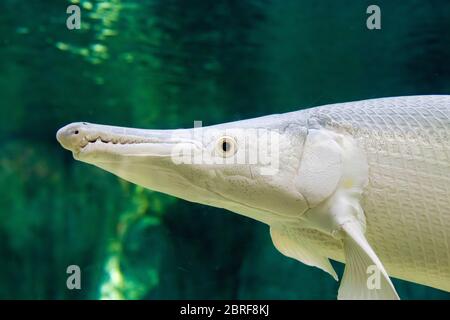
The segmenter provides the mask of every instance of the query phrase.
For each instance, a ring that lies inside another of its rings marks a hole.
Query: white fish
[[[329,258],[346,264],[338,295],[339,299],[399,299],[389,275],[450,292],[450,95],[385,98],[330,105],[288,113],[200,128],[171,130],[145,130],[80,123],[69,124],[58,131],[57,138],[63,147],[72,151],[75,159],[95,165],[133,183],[191,201],[224,208],[268,224],[274,244],[279,251],[306,264],[320,268],[338,279]]]

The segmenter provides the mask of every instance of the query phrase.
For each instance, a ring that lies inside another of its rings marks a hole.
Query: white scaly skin
[[[355,139],[367,158],[369,174],[369,182],[362,195],[362,206],[365,212],[367,227],[366,237],[385,266],[389,274],[395,277],[450,291],[450,96],[415,96],[406,97],[379,99],[333,105],[312,109],[311,116],[320,126],[335,131],[348,133]],[[329,257],[340,261],[344,260],[342,253],[329,252]]]
[[[283,253],[307,264],[319,267],[336,277],[328,258],[347,263],[339,294],[341,299],[396,299],[397,295],[387,275],[450,291],[450,96],[413,96],[370,100],[325,106],[306,110],[201,128],[172,130],[144,130],[79,123],[71,124],[57,131],[57,139],[66,148],[72,151],[76,159],[98,166],[136,184],[191,201],[227,209],[269,224],[274,245]],[[217,160],[225,158],[231,160],[245,155],[258,143],[248,130],[261,128],[279,132],[279,170],[273,175],[262,174],[263,164],[231,164],[175,164],[172,157],[174,149],[181,146],[195,154],[204,153]],[[382,275],[381,290],[366,290],[366,268],[369,264],[377,266]],[[225,154],[220,148],[223,137],[231,137],[233,154]]]

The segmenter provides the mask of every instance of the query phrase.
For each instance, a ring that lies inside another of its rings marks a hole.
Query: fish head
[[[298,119],[294,121],[287,114],[282,116],[277,115],[210,126],[170,130],[149,130],[92,124],[84,122],[72,123],[60,129],[57,133],[57,139],[63,147],[71,151],[75,159],[97,166],[126,180],[152,190],[172,195],[189,201],[227,209],[269,224],[298,215],[307,210],[307,204],[304,198],[295,187],[295,179],[301,159],[302,149],[307,132],[305,123]]]

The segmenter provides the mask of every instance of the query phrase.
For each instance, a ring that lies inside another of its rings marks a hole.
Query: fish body
[[[72,151],[75,159],[95,165],[133,183],[191,201],[222,208],[253,218],[268,225],[275,247],[283,254],[325,271],[338,279],[329,259],[344,262],[346,266],[338,295],[339,299],[399,299],[389,275],[450,292],[450,95],[385,98],[329,105],[279,115],[275,115],[200,128],[171,130],[148,130],[79,123],[69,124],[58,131],[57,138],[63,147]],[[269,152],[273,157],[268,161],[250,161],[249,156]]]
[[[376,99],[347,103],[341,103],[314,108],[309,111],[310,123],[316,126],[350,134],[357,142],[359,147],[363,150],[367,160],[369,173],[368,182],[363,192],[361,202],[366,219],[366,237],[383,263],[388,273],[394,277],[450,291],[450,96],[412,96]],[[326,256],[345,263],[344,252],[340,246],[329,238],[324,241],[322,233],[308,231],[304,236],[320,242]]]

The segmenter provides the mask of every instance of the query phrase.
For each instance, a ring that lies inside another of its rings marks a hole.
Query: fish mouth
[[[124,157],[153,157],[164,158],[171,157],[175,146],[182,144],[187,145],[194,149],[201,148],[196,142],[188,138],[183,130],[156,130],[138,129],[108,126],[84,123],[72,123],[58,130],[56,137],[59,143],[66,149],[71,151],[75,159],[84,161],[89,160],[115,161]]]
[[[145,141],[141,140],[136,140],[122,139],[122,137],[114,137],[102,136],[92,137],[86,136],[81,142],[78,149],[82,150],[88,146],[90,144],[113,144],[113,145],[117,144],[122,145],[137,144],[146,143]]]
[[[137,155],[139,150],[146,148],[151,148],[159,147],[159,153],[150,153],[155,156],[170,156],[170,153],[162,152],[164,146],[178,143],[176,142],[158,141],[129,136],[111,136],[103,134],[98,136],[91,137],[87,136],[83,139],[77,147],[72,150],[74,154],[78,156],[98,152],[122,155],[130,155],[134,153]],[[146,155],[151,155],[147,151]]]

